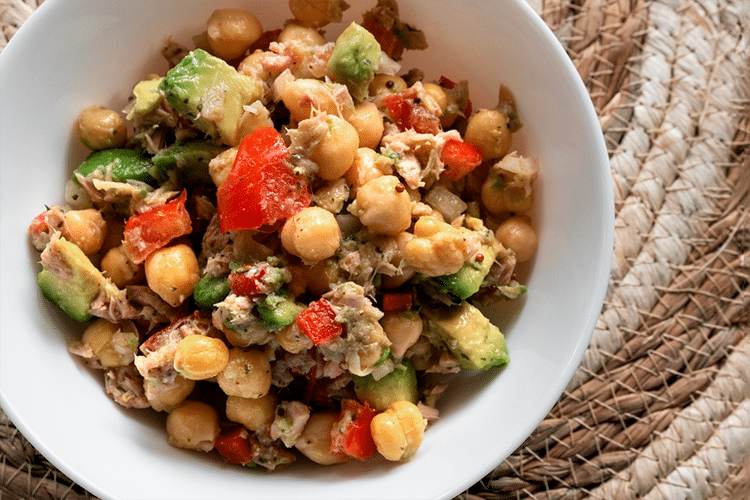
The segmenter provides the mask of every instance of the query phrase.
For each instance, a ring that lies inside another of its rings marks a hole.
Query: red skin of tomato
[[[347,399],[343,401],[340,417],[340,421],[349,416],[350,420],[342,432],[338,433],[332,435],[331,444],[331,451],[338,454],[343,453],[347,455],[364,461],[375,453],[376,447],[370,431],[370,424],[377,412],[366,403],[363,404],[358,401],[351,399]]]
[[[482,156],[480,151],[473,145],[457,139],[449,139],[444,146],[440,158],[446,168],[441,175],[451,180],[458,180],[466,175],[482,163]]]
[[[343,334],[343,328],[341,324],[335,320],[335,313],[329,302],[322,298],[310,304],[308,308],[301,312],[297,317],[296,321],[299,328],[302,332],[311,339],[314,345],[318,345],[326,343],[335,337]]]
[[[294,215],[309,205],[311,198],[306,182],[303,178],[295,176],[288,163],[290,153],[281,136],[275,129],[268,127],[260,127],[244,138],[239,145],[238,152],[231,171],[226,180],[217,190],[217,204],[218,218],[221,232],[244,229],[255,229],[274,224]]]
[[[261,269],[256,273],[250,276],[246,273],[231,273],[228,278],[231,289],[234,294],[240,296],[253,296],[261,293],[262,278],[265,274],[265,269]]]
[[[381,102],[386,108],[391,118],[402,132],[413,128],[417,133],[436,134],[439,130],[439,120],[422,106],[416,105],[411,101],[400,94],[392,94],[383,98]]]
[[[164,204],[151,209],[143,213],[131,216],[126,223],[123,238],[123,244],[126,253],[133,263],[139,264],[155,251],[163,247],[175,238],[192,233],[192,225],[190,216],[185,206],[187,194],[184,189],[179,197]]]
[[[382,301],[382,308],[383,312],[398,313],[409,311],[413,305],[413,294],[410,292],[387,292],[383,294]]]
[[[240,464],[244,465],[252,462],[253,457],[252,446],[248,439],[249,435],[247,431],[243,428],[239,428],[235,430],[218,436],[214,442],[214,447],[228,464]]]

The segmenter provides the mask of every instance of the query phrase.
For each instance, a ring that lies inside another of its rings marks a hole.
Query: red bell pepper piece
[[[375,453],[376,447],[371,434],[370,425],[377,412],[366,403],[363,404],[353,399],[347,399],[343,401],[339,421],[333,426],[331,438],[331,452],[337,454],[343,453],[347,455],[364,461]]]
[[[399,313],[411,310],[413,306],[413,294],[408,292],[387,292],[383,294],[382,301],[382,308],[383,312],[394,313]]]
[[[299,328],[305,335],[311,339],[314,345],[318,345],[326,343],[343,333],[343,325],[335,320],[335,311],[328,300],[322,298],[308,305],[310,306],[298,314],[296,321]]]
[[[423,133],[436,134],[439,130],[439,120],[425,108],[404,97],[401,93],[385,96],[381,101],[391,118],[401,131],[412,129],[419,133]]]
[[[240,464],[244,465],[252,462],[253,458],[252,444],[249,440],[249,432],[244,428],[241,427],[237,429],[220,435],[214,440],[214,447],[225,460],[228,464]]]
[[[173,239],[193,232],[190,216],[185,206],[187,194],[184,189],[179,197],[164,204],[151,209],[143,213],[131,216],[126,223],[123,238],[124,249],[129,258],[136,264],[143,262],[150,254],[168,244]]]
[[[28,229],[29,233],[38,234],[48,231],[48,226],[46,222],[46,216],[47,212],[46,211],[37,215],[32,221]]]
[[[443,76],[441,76],[439,80],[439,85],[446,89],[450,90],[455,88],[456,83],[449,79]],[[471,100],[467,99],[466,105],[462,111],[463,117],[468,118],[472,114],[473,108]]]
[[[294,215],[309,205],[311,198],[305,179],[295,176],[287,161],[290,154],[281,136],[275,129],[268,127],[260,127],[244,138],[239,145],[238,153],[232,168],[226,180],[217,190],[217,206],[219,225],[222,232],[244,229],[255,229],[265,225],[270,225]]]
[[[466,175],[482,163],[482,156],[480,151],[473,145],[461,140],[451,138],[446,141],[442,150],[440,159],[444,164],[446,169],[440,174],[451,180],[458,180]]]
[[[266,272],[264,268],[252,268],[256,271],[253,273],[243,272],[245,273],[231,273],[228,277],[228,281],[232,291],[235,295],[244,296],[252,296],[262,293],[262,279]]]

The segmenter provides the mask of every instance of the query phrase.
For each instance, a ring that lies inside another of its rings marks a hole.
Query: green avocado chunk
[[[341,83],[347,86],[352,97],[360,101],[364,100],[368,95],[368,87],[380,62],[381,54],[381,47],[373,35],[363,27],[355,23],[351,23],[337,39],[333,50],[327,63],[327,67],[334,81]]]
[[[450,296],[454,301],[459,302],[467,299],[479,290],[493,263],[497,255],[496,249],[489,245],[483,245],[479,253],[482,255],[482,261],[477,260],[476,255],[464,264],[459,271],[453,274],[435,277],[431,279],[439,288]]]
[[[352,375],[356,396],[362,402],[368,402],[376,411],[382,411],[386,409],[394,402],[402,400],[410,401],[415,404],[418,402],[418,395],[416,371],[408,361],[402,361],[396,364],[392,372],[377,380],[372,375],[360,376]]]
[[[116,182],[124,182],[131,180],[152,184],[156,181],[151,175],[152,163],[148,155],[142,150],[119,148],[113,148],[92,152],[80,165],[73,174],[72,179],[77,183],[76,173],[86,178],[96,171],[104,173],[110,170],[112,180]]]
[[[61,238],[52,240],[44,251],[43,262],[50,263],[38,274],[37,281],[44,297],[55,304],[72,318],[83,323],[93,317],[89,310],[92,302],[99,294],[100,286],[105,283],[106,279],[81,250],[78,246]]]
[[[426,319],[426,324],[428,331],[442,340],[457,359],[461,368],[470,369],[486,369],[492,366],[503,366],[509,363],[509,355],[504,335],[479,309],[464,301],[461,305],[442,309],[423,309],[423,315]]]
[[[170,69],[160,83],[158,88],[169,104],[183,117],[190,120],[200,130],[213,138],[219,138],[226,144],[232,146],[238,144],[240,139],[240,119],[244,111],[243,107],[252,103],[262,97],[263,88],[252,78],[242,74],[223,60],[208,53],[201,49],[195,49],[182,59],[174,68]]]
[[[183,182],[194,183],[204,181],[208,183],[211,179],[208,168],[209,162],[227,148],[211,141],[203,140],[195,140],[175,144],[158,152],[152,159],[154,167],[152,174],[159,182],[165,182],[169,177],[170,173],[176,174]]]
[[[196,306],[202,310],[211,310],[215,304],[224,300],[231,292],[231,288],[226,277],[217,277],[210,274],[205,274],[195,286],[193,291],[193,295]]]
[[[297,315],[305,308],[296,302],[287,293],[283,292],[271,294],[265,297],[256,307],[260,320],[267,327],[273,329],[280,329],[291,324],[296,321]]]

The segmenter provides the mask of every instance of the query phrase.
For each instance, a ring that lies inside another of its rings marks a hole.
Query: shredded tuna
[[[119,404],[127,408],[147,408],[150,406],[145,394],[143,384],[143,380],[133,364],[127,366],[110,369],[105,372],[105,391]]]
[[[298,401],[286,401],[280,403],[276,409],[274,420],[270,427],[270,437],[274,440],[280,440],[289,448],[293,447],[295,443],[301,434],[310,416],[310,407]]]

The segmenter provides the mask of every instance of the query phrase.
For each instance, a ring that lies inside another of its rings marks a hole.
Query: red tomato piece
[[[48,226],[46,222],[46,216],[47,212],[45,211],[36,216],[32,221],[28,229],[29,232],[33,234],[39,234],[45,232],[49,230]]]
[[[184,189],[179,197],[143,213],[131,216],[126,222],[123,239],[124,249],[129,258],[136,264],[143,262],[153,252],[163,247],[174,239],[192,232],[192,226],[190,216],[185,206],[187,194]]]
[[[367,403],[363,404],[353,399],[347,399],[342,402],[342,408],[338,423],[334,425],[331,442],[331,452],[336,453],[342,453],[361,460],[365,460],[374,454],[376,447],[370,431],[370,424],[377,412]]]
[[[427,133],[434,134],[439,131],[439,120],[424,107],[411,101],[400,94],[393,94],[385,97],[381,100],[391,118],[401,131],[412,129],[419,133]]]
[[[441,174],[447,178],[453,180],[458,180],[470,172],[482,163],[482,156],[480,151],[473,145],[457,139],[448,139],[444,145],[440,158],[446,168]]]
[[[262,293],[262,279],[266,272],[263,268],[258,269],[254,268],[256,272],[252,273],[231,273],[228,278],[229,283],[233,293],[240,296],[252,296]]]
[[[217,190],[217,207],[219,224],[222,232],[244,229],[256,229],[265,225],[270,225],[294,215],[309,205],[311,198],[305,179],[296,176],[287,164],[290,153],[281,136],[275,129],[268,127],[260,127],[244,138],[240,143],[237,156],[227,179]]]
[[[387,292],[383,294],[382,301],[382,308],[383,312],[397,313],[404,312],[411,310],[413,306],[413,294],[408,292]]]
[[[328,300],[322,298],[310,304],[308,308],[299,313],[296,320],[298,326],[301,331],[312,340],[313,344],[318,345],[326,343],[343,333],[343,325],[335,320],[335,312]]]
[[[253,454],[252,445],[249,439],[249,434],[246,429],[241,427],[230,432],[219,435],[214,442],[214,447],[228,464],[240,464],[244,465],[253,461]]]

